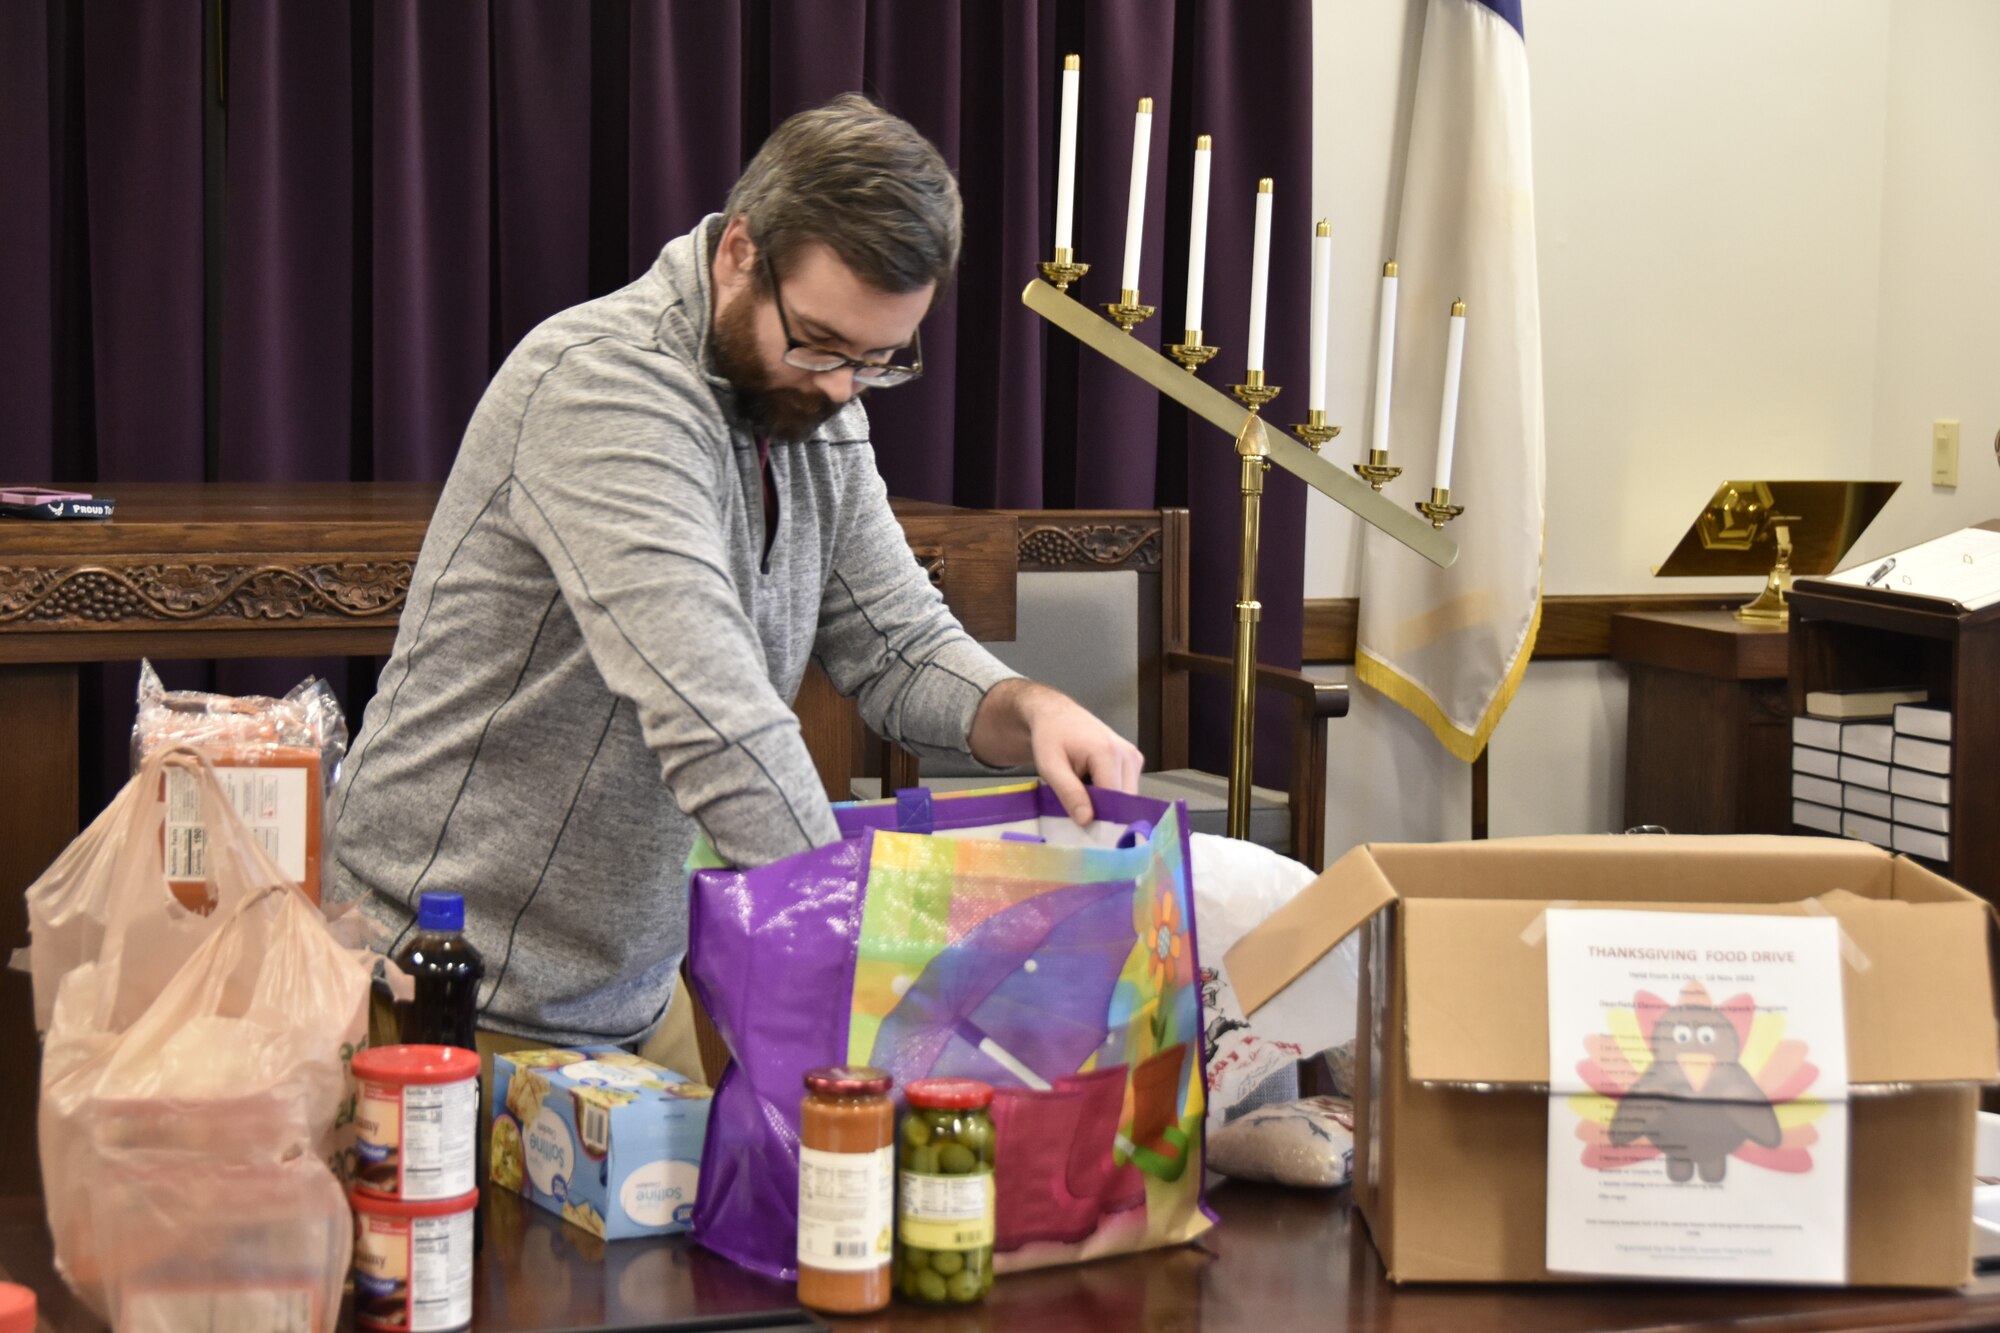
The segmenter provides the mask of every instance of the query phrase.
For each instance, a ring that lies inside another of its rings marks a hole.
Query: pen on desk
[[[1893,556],[1887,559],[1870,574],[1864,585],[1870,587],[1874,586],[1890,572],[1896,566],[1896,560]]]

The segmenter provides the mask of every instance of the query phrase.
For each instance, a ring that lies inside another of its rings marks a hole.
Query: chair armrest
[[[1317,679],[1299,671],[1259,664],[1255,670],[1258,689],[1272,689],[1297,701],[1306,718],[1327,719],[1345,716],[1349,709],[1349,687],[1345,684]],[[1234,662],[1226,657],[1175,650],[1165,654],[1167,668],[1230,678],[1234,673]]]

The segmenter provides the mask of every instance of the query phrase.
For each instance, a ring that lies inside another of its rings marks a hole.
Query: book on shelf
[[[1928,603],[1963,612],[2000,603],[2000,530],[1984,525],[1959,530],[1884,557],[1862,562],[1819,581],[1862,593],[1866,598],[1922,604]]]
[[[1853,756],[1842,756],[1840,775],[1842,783],[1852,784],[1879,790],[1889,790],[1891,773],[1889,765]]]
[[[1805,800],[1838,809],[1843,805],[1843,788],[1839,782],[1804,774],[1795,773],[1792,782],[1792,795],[1797,800]]]
[[[1936,774],[1949,774],[1951,770],[1951,748],[1949,744],[1906,735],[1895,736],[1893,759],[1895,765]]]
[[[1893,796],[1892,820],[1896,823],[1940,833],[1948,833],[1950,829],[1950,811],[1948,806],[1929,802],[1902,795]]]
[[[1843,811],[1841,819],[1843,835],[1864,840],[1886,849],[1893,849],[1894,827],[1890,821],[1849,811]]]
[[[1792,767],[1794,771],[1831,779],[1838,779],[1840,756],[1834,752],[1801,745],[1794,745],[1792,749]]]
[[[1893,826],[1893,851],[1918,856],[1945,863],[1950,860],[1950,839],[1945,835],[1932,831],[1899,824]]]
[[[1866,723],[1848,722],[1841,725],[1841,753],[1884,763],[1891,762],[1892,747],[1895,734],[1892,726],[1884,723]]]
[[[1842,816],[1840,810],[1806,800],[1793,800],[1793,821],[1795,825],[1838,835],[1842,832],[1841,821]]]
[[[1947,742],[1952,738],[1952,715],[1949,710],[1911,704],[1899,704],[1894,711],[1893,726],[1897,734]]]
[[[1801,716],[1793,718],[1793,739],[1795,743],[1823,750],[1838,752],[1841,748],[1841,723],[1834,721]]]
[[[1904,767],[1892,767],[1890,789],[1893,794],[1941,806],[1949,806],[1951,798],[1951,784],[1948,776]]]
[[[1929,697],[1926,690],[1912,686],[1868,689],[1810,691],[1806,697],[1806,711],[1809,716],[1844,720],[1889,718],[1899,705],[1923,703]]]
[[[1883,819],[1891,819],[1893,815],[1893,797],[1886,791],[1846,783],[1842,789],[1843,809]]]

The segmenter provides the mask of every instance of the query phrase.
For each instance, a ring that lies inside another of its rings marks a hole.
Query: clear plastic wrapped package
[[[167,690],[149,663],[142,663],[132,744],[134,772],[149,756],[175,746],[190,746],[212,765],[236,813],[282,871],[318,903],[325,799],[332,787],[349,738],[344,716],[332,689],[324,681],[309,677],[280,698]],[[197,908],[193,887],[203,879],[207,833],[202,825],[197,791],[185,772],[168,772],[162,793],[167,809],[161,854],[166,876],[186,905]]]

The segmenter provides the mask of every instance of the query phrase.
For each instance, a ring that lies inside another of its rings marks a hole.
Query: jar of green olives
[[[909,1109],[898,1136],[897,1288],[906,1299],[928,1304],[965,1304],[980,1301],[992,1287],[996,1212],[994,1129],[989,1110],[994,1094],[990,1085],[968,1079],[928,1079],[907,1083],[905,1093]]]

